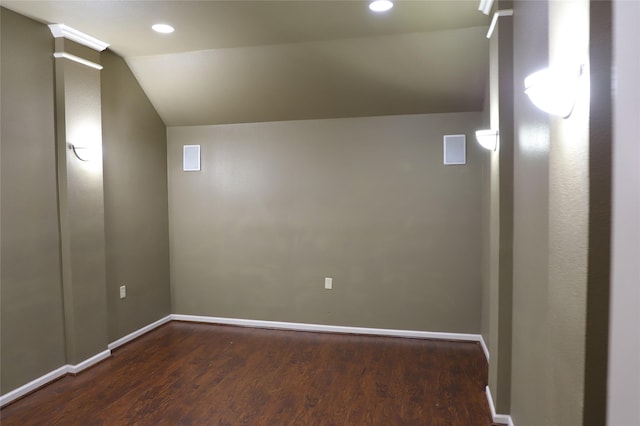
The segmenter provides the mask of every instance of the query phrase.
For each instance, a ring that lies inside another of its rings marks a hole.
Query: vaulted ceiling
[[[485,36],[490,19],[477,10],[478,0],[414,1],[396,1],[394,8],[384,14],[371,12],[366,1],[353,0],[245,1],[240,0],[224,1],[21,1],[3,0],[3,6],[46,23],[62,23],[110,44],[110,48],[125,59],[166,124],[176,126],[399,114],[475,111],[482,109],[488,70],[488,41]],[[171,34],[159,34],[151,31],[151,25],[159,22],[171,24],[176,30]]]

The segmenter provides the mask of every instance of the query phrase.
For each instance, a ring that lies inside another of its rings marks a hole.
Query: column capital
[[[109,44],[101,41],[93,37],[62,24],[50,24],[49,27],[54,38],[65,38],[100,52],[109,47]]]

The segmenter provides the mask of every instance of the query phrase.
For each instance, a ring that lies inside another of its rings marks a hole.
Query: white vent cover
[[[444,135],[443,149],[444,153],[444,165],[455,165],[466,164],[466,139],[464,133],[459,135]]]
[[[200,145],[183,145],[183,171],[200,171]]]

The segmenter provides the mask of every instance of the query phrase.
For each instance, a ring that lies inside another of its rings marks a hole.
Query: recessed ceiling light
[[[152,26],[152,29],[157,32],[166,34],[174,32],[174,28],[171,26],[167,24],[156,24]]]
[[[393,6],[393,2],[389,0],[373,0],[369,5],[370,10],[374,11],[375,12],[382,12],[390,10]]]

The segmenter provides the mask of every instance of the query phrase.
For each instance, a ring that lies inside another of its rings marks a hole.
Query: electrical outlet
[[[120,299],[122,299],[126,298],[126,287],[127,286],[123,285],[119,287]]]
[[[326,277],[325,280],[325,289],[332,289],[332,278]]]

